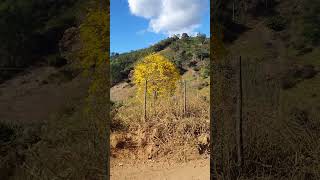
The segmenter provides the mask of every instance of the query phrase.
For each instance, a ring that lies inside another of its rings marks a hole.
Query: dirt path
[[[210,163],[209,159],[202,159],[200,160],[195,160],[185,163],[178,163],[170,164],[166,162],[148,162],[140,163],[135,165],[118,163],[113,165],[110,170],[111,172],[111,180],[179,180],[177,179],[186,180],[209,180],[210,178],[209,169],[210,171]]]

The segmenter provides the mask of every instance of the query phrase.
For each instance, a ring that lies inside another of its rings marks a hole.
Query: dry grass
[[[179,87],[177,91],[172,97],[165,97],[154,99],[150,96],[147,106],[147,118],[145,123],[143,117],[143,103],[139,97],[133,97],[124,102],[113,109],[111,144],[115,144],[111,150],[112,154],[117,157],[122,156],[128,149],[131,153],[130,157],[143,159],[150,158],[148,159],[170,158],[171,160],[186,161],[194,155],[198,155],[203,153],[209,144],[200,148],[199,144],[201,144],[198,139],[200,136],[209,135],[209,92],[207,87],[201,90],[193,87],[196,84],[191,80],[187,89],[187,113],[183,114],[183,97]],[[114,138],[121,133],[122,139]],[[116,146],[116,144],[122,144],[121,146]],[[131,156],[133,153],[136,156]]]
[[[26,140],[26,134],[21,134],[13,144],[17,153],[15,158],[20,158],[20,165],[14,169],[14,174],[8,177],[12,179],[95,179],[102,179],[106,176],[105,167],[106,161],[105,157],[106,141],[106,135],[101,135],[97,133],[99,131],[94,126],[95,122],[91,122],[87,114],[86,114],[81,111],[81,107],[77,107],[74,111],[66,110],[54,115],[47,121],[45,125],[41,126],[41,130],[38,129],[35,137],[38,141],[31,143]]]
[[[96,179],[101,179],[105,176],[106,164],[105,156],[106,150],[107,134],[101,133],[101,129],[106,130],[105,126],[108,112],[106,103],[109,101],[104,100],[104,104],[98,104],[95,113],[85,113],[84,109],[87,105],[84,101],[87,94],[88,79],[85,79],[80,76],[69,82],[63,82],[58,86],[49,81],[49,84],[42,84],[42,80],[46,80],[51,74],[58,74],[55,69],[44,67],[45,68],[32,69],[31,73],[26,73],[25,76],[19,76],[3,84],[1,90],[8,92],[0,97],[3,102],[1,105],[0,136],[0,175],[1,179]]]
[[[244,92],[243,105],[243,126],[244,164],[242,169],[240,170],[237,165],[234,122],[237,117],[229,114],[236,114],[236,102],[234,98],[238,92],[237,81],[237,66],[230,61],[229,68],[232,71],[222,71],[226,73],[217,73],[221,79],[217,80],[225,86],[218,86],[220,91],[226,89],[215,98],[223,97],[225,101],[220,104],[214,103],[215,107],[221,111],[216,111],[219,115],[217,126],[217,139],[213,145],[214,153],[218,156],[215,160],[216,164],[216,169],[221,179],[287,179],[320,179],[320,165],[320,148],[319,143],[320,131],[319,116],[313,112],[316,107],[305,109],[306,105],[310,106],[310,102],[314,101],[305,94],[300,94],[300,101],[295,101],[295,98],[288,96],[297,90],[291,89],[287,90],[281,89],[280,83],[281,71],[284,68],[280,68],[283,64],[274,63],[272,67],[275,72],[270,76],[270,72],[268,69],[268,62],[259,62],[255,60],[249,61],[246,58],[248,64],[244,64],[243,71]]]

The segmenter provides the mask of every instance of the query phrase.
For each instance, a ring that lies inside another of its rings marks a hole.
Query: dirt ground
[[[207,159],[203,159],[195,160],[183,163],[178,163],[176,162],[172,163],[164,161],[154,161],[150,160],[139,163],[132,164],[132,163],[111,159],[111,167],[110,171],[111,175],[110,179],[113,180],[179,180],[177,179],[186,180],[210,180],[210,174],[209,172],[210,168],[210,161],[208,157]]]
[[[54,113],[56,113],[63,108],[66,102],[79,98],[84,97],[86,92],[85,88],[85,84],[80,76],[72,80],[62,83],[54,82],[50,82],[49,77],[58,72],[58,70],[52,67],[39,67],[35,68],[32,68],[12,79],[0,85],[0,121],[5,122],[23,124],[28,124],[41,123],[49,118]]]

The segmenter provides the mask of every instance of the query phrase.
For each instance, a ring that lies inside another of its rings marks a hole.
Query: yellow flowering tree
[[[160,96],[167,95],[175,91],[177,82],[180,78],[179,72],[175,65],[163,56],[158,54],[151,54],[140,61],[136,65],[134,69],[134,75],[133,73],[134,83],[137,85],[139,93],[144,92],[145,83],[147,79],[147,91],[148,95],[155,93]]]
[[[108,1],[104,1],[101,5],[101,1],[95,0],[91,0],[88,6],[88,11],[85,17],[84,17],[80,26],[80,32],[81,48],[78,52],[77,57],[78,62],[75,62],[82,70],[83,75],[90,79],[90,83],[88,89],[88,95],[86,99],[87,103],[84,110],[85,110],[87,116],[87,120],[90,120],[92,131],[90,132],[96,135],[101,137],[96,139],[104,138],[106,132],[106,128],[109,110],[108,111],[109,95],[109,79],[107,75],[109,74],[109,66],[110,62],[109,57],[109,28],[108,28],[110,21],[109,16],[110,10],[107,6]],[[104,143],[98,141],[94,143]]]

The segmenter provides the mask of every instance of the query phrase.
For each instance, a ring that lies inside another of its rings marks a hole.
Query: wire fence
[[[157,94],[157,92],[150,93],[148,88],[148,81],[145,81],[142,93],[144,94],[140,95],[140,102],[139,106],[142,105],[141,113],[142,111],[143,113],[141,116],[143,121],[147,121],[155,116],[164,115],[169,115],[170,113],[174,116],[185,117],[195,117],[201,114],[206,114],[199,111],[206,111],[209,118],[209,84],[208,80],[202,79],[193,74],[192,77],[183,80],[177,81],[175,90],[170,93],[161,96]]]
[[[259,59],[251,59],[246,57],[230,56],[215,65],[213,75],[214,82],[211,94],[211,98],[216,99],[211,103],[212,117],[211,129],[214,142],[212,152],[216,162],[215,167],[219,174],[239,174],[243,166],[248,165],[248,159],[252,159],[256,152],[250,151],[251,147],[255,145],[258,137],[264,134],[267,135],[270,128],[275,129],[280,115],[280,99],[281,95],[280,81],[277,75],[279,65],[274,62],[271,64]]]

